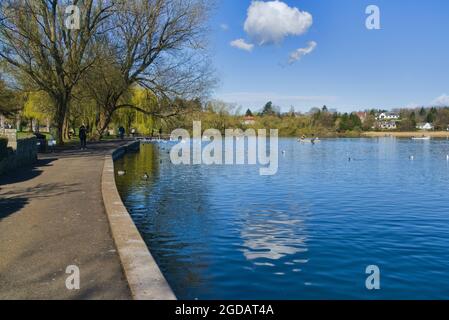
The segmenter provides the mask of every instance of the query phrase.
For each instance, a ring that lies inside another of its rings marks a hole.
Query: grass
[[[35,136],[30,132],[19,131],[18,133],[17,131],[17,138],[19,139],[23,139]],[[48,140],[52,137],[51,134],[42,132],[40,132],[40,134],[45,135],[47,140]]]

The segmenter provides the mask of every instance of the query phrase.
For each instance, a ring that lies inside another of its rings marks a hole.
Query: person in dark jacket
[[[81,146],[81,150],[85,150],[87,147],[87,131],[85,126],[83,125],[82,125],[79,130],[79,137]]]
[[[119,136],[121,140],[123,140],[125,135],[125,130],[123,126],[121,126],[118,131],[119,131]]]

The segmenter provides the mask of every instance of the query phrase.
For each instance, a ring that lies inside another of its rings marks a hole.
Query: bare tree
[[[17,70],[27,75],[38,88],[47,92],[54,102],[56,111],[54,116],[58,127],[57,141],[63,143],[66,121],[66,117],[72,95],[73,88],[79,81],[84,72],[95,62],[95,55],[87,55],[92,40],[98,33],[101,26],[112,13],[113,1],[98,0],[2,0],[0,6],[0,57]],[[65,11],[68,5],[77,5],[80,11],[80,27],[76,29],[66,28],[66,15]]]
[[[107,56],[101,60],[107,63],[98,64],[92,71],[93,75],[90,80],[94,85],[88,85],[94,98],[102,108],[97,134],[101,136],[107,128],[115,111],[124,108],[130,108],[155,117],[169,117],[177,114],[182,110],[182,106],[176,104],[177,98],[192,99],[205,96],[214,84],[213,71],[206,51],[207,20],[211,2],[204,0],[121,0],[116,2],[114,15],[108,20],[104,37],[98,39],[101,52]],[[150,110],[130,103],[126,96],[133,86],[141,86],[152,92],[149,98],[156,102]]]

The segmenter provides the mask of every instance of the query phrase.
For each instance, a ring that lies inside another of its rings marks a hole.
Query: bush
[[[4,158],[8,155],[8,149],[7,147],[8,143],[8,139],[4,137],[0,137],[0,160]]]

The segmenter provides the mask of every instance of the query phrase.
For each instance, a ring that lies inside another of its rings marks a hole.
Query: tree
[[[375,115],[370,112],[367,116],[364,122],[363,123],[362,129],[366,131],[368,131],[372,129],[375,125],[376,123],[376,119]]]
[[[248,117],[252,117],[253,115],[252,111],[249,109],[247,110],[245,115]]]
[[[447,130],[449,127],[449,108],[447,107],[439,110],[438,113],[437,118],[434,124],[435,124],[435,128],[438,130]]]
[[[205,98],[213,87],[215,81],[204,43],[206,34],[207,15],[210,8],[205,0],[191,0],[187,1],[173,0],[117,1],[114,14],[108,21],[108,31],[98,44],[103,60],[107,62],[93,69],[92,82],[96,86],[88,86],[94,90],[92,94],[101,110],[97,132],[100,138],[112,119],[114,113],[121,109],[132,109],[153,117],[168,118],[183,112],[183,108],[174,102],[186,99]],[[135,105],[129,97],[130,92],[136,85],[148,90],[148,96],[151,101],[151,110]]]
[[[270,101],[266,103],[262,111],[261,115],[264,116],[268,116],[275,115],[276,113],[274,109],[273,105],[274,104]]]
[[[11,116],[15,114],[19,109],[19,107],[15,102],[15,98],[16,96],[14,92],[6,86],[6,84],[0,77],[0,115]]]
[[[37,122],[37,128],[40,123],[48,121],[48,115],[52,113],[51,109],[53,108],[51,100],[45,92],[31,92],[26,95],[26,98],[23,111],[22,116],[29,119],[31,132],[33,129],[33,121],[36,120]]]
[[[77,1],[61,0],[28,0],[3,0],[0,6],[0,57],[17,71],[26,74],[38,89],[45,91],[51,98],[55,106],[55,121],[57,125],[57,141],[62,144],[64,139],[64,129],[69,105],[72,98],[72,91],[85,71],[95,62],[95,57],[89,54],[91,41],[101,27],[104,21],[110,16],[114,1],[81,0]],[[73,4],[77,5],[80,10],[81,25],[76,29],[66,28],[65,8]]]
[[[427,112],[425,108],[423,107],[421,107],[419,114],[421,118],[424,118],[426,116]]]
[[[426,122],[431,123],[433,123],[436,119],[438,114],[438,110],[437,109],[433,107],[434,108],[431,108],[427,115],[426,120]]]
[[[356,113],[350,113],[352,114],[345,113],[340,117],[339,122],[339,127],[338,125],[339,131],[345,132],[344,131],[360,130],[362,127],[362,123],[360,119],[357,115]]]

